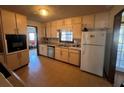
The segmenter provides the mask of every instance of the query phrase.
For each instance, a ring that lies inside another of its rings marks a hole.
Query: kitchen
[[[28,12],[26,17],[21,9],[25,9],[28,8],[29,10],[33,9],[29,6],[15,6],[1,6],[1,20],[2,24],[1,37],[0,36],[1,41],[0,44],[5,47],[0,47],[1,53],[0,59],[2,60],[2,63],[6,64],[7,68],[14,71],[24,82],[29,84],[27,86],[41,86],[113,86],[108,81],[100,77],[105,77],[105,72],[106,66],[105,62],[109,62],[109,57],[108,59],[110,48],[109,38],[111,27],[110,23],[113,10],[116,7],[122,10],[123,6],[113,6],[77,6],[48,6],[45,11],[49,13],[52,9],[57,8],[53,11],[58,13],[58,17],[57,15],[55,19],[54,16],[50,20],[49,15],[41,18],[47,21],[41,22],[28,19],[27,20],[27,16],[29,16]],[[28,48],[27,30],[26,31],[27,26],[32,26],[37,27],[37,37],[35,37],[38,43],[34,50]],[[59,17],[62,13],[64,9],[68,9],[70,7],[70,9],[74,9],[75,13],[67,11],[60,17]],[[84,81],[81,81],[81,77],[85,77]],[[39,9],[39,6],[32,6],[35,8]],[[76,15],[78,11],[82,11],[82,14],[80,13]],[[37,16],[40,11],[38,12],[34,11]],[[64,68],[69,72],[63,72]],[[73,78],[69,80],[69,76],[69,74]],[[11,46],[13,41],[15,47]],[[78,73],[77,77],[77,81],[75,81],[76,75]],[[56,72],[61,73],[55,76]],[[89,12],[85,11],[84,8],[90,11]],[[28,73],[33,73],[28,76],[27,72]],[[35,20],[39,20],[38,16]],[[14,9],[19,7],[19,10]],[[12,23],[7,24],[8,21]],[[74,70],[75,75],[72,74]],[[37,75],[35,78],[33,74]],[[45,6],[41,7],[45,9]],[[60,8],[62,10],[56,10]],[[17,42],[21,42],[18,45]],[[95,47],[91,46],[95,44]],[[35,52],[37,48],[38,52]],[[45,74],[47,76],[41,76]],[[67,80],[71,82],[67,83]],[[38,81],[40,83],[34,83]],[[61,68],[60,71],[57,69]],[[77,8],[79,10],[76,12]],[[65,74],[65,76],[60,76]],[[86,83],[81,83],[81,82],[85,82]],[[72,70],[71,72],[69,68]],[[68,79],[66,80],[65,77]],[[10,62],[13,61],[13,63]],[[56,82],[56,84],[53,83]]]

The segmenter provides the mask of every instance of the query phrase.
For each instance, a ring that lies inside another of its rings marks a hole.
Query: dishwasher
[[[51,58],[55,58],[55,46],[52,46],[48,45],[48,47],[47,56]]]

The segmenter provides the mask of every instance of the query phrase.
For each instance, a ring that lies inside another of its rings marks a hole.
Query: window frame
[[[59,40],[60,42],[67,43],[74,43],[73,32],[72,33],[72,41],[65,41],[61,40],[62,34],[62,32],[72,32],[70,31],[60,31],[59,34],[59,38],[60,36]]]

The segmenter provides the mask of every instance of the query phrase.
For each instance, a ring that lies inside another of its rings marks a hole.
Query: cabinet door
[[[46,26],[46,32],[47,38],[50,38],[51,36],[51,23],[47,23]]]
[[[16,14],[17,27],[18,33],[21,34],[27,34],[27,21],[26,16],[20,15],[21,14]]]
[[[19,67],[19,63],[20,59],[18,59],[17,54],[16,52],[15,54],[13,54],[7,55],[7,67],[12,70],[14,70],[18,68]]]
[[[73,17],[72,20],[72,24],[81,24],[82,22],[82,17]]]
[[[81,24],[73,24],[73,30],[72,28],[73,33],[73,37],[79,39],[81,39]]]
[[[47,45],[39,45],[39,54],[42,55],[47,56]]]
[[[62,29],[64,25],[64,20],[58,20],[57,23],[57,30]]]
[[[80,58],[80,51],[76,50],[71,50],[73,49],[69,50],[69,63],[79,66]]]
[[[71,25],[72,23],[72,18],[68,18],[64,20],[65,25]]]
[[[105,12],[107,13],[103,13],[97,14],[95,16],[95,29],[101,29],[108,28],[108,23],[109,17],[109,13]]]
[[[61,51],[61,60],[68,63],[68,49],[62,48]]]
[[[29,50],[25,50],[19,53],[21,53],[21,60],[19,64],[20,66],[24,66],[24,65],[28,64],[29,60]]]
[[[52,34],[52,38],[57,38],[57,26],[56,21],[54,22],[52,22],[51,32]]]
[[[94,29],[94,15],[90,15],[86,16],[83,16],[83,22],[82,20],[83,24],[82,22],[83,29],[85,27],[90,30],[90,29]]]
[[[57,47],[55,47],[55,59],[61,60],[61,48]]]
[[[2,22],[3,26],[3,30],[4,34],[16,34],[17,33],[16,24],[15,13],[4,10],[1,10]]]
[[[0,61],[1,63],[5,63],[4,60],[4,55],[0,55]]]

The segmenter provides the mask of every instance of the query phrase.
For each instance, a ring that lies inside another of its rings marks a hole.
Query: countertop
[[[6,79],[2,73],[0,73],[0,87],[12,87],[12,83],[11,85],[10,82]]]
[[[81,49],[81,47],[77,47],[69,46],[62,46],[55,44],[41,44],[38,46],[43,45],[51,46],[58,47],[71,49],[78,50],[80,51]]]

